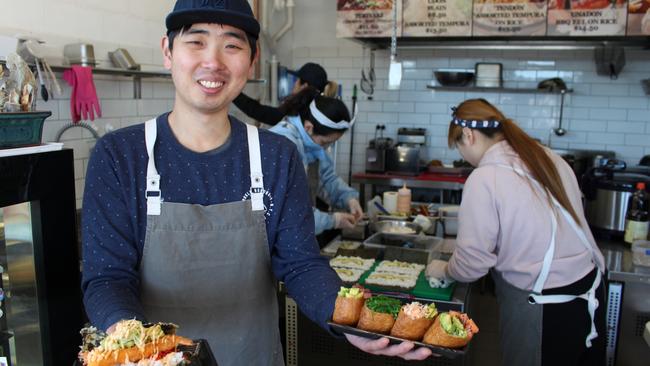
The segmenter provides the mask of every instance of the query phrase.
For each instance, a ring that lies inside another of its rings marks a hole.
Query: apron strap
[[[544,285],[547,279],[550,272],[551,265],[554,255],[556,245],[557,221],[556,217],[553,211],[550,211],[550,216],[552,225],[551,238],[550,244],[548,250],[546,251],[542,265],[541,271],[533,287],[533,292],[537,293],[541,293]]]
[[[249,154],[250,166],[251,187],[250,191],[253,211],[259,211],[264,210],[264,204],[263,200],[264,192],[263,176],[262,169],[258,128],[247,124],[247,133]]]
[[[148,157],[147,170],[147,178],[145,195],[147,202],[147,215],[160,215],[161,211],[161,204],[160,177],[155,166],[154,148],[157,136],[157,123],[156,119],[150,119],[145,124],[145,140]]]
[[[596,273],[596,276],[591,287],[586,293],[579,295],[541,295],[531,294],[529,297],[529,302],[535,304],[556,304],[569,302],[579,298],[587,300],[588,310],[591,320],[591,329],[589,334],[587,335],[585,343],[589,349],[592,345],[592,340],[596,338],[598,335],[595,325],[595,312],[599,305],[599,301],[596,297],[596,291],[601,282],[601,273],[599,269]]]

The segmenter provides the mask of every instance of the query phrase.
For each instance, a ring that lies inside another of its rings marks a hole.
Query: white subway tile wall
[[[130,78],[95,75],[94,80],[102,111],[102,117],[97,118],[93,121],[83,121],[82,125],[86,125],[93,129],[99,136],[116,129],[143,122],[171,109],[173,104],[173,86],[170,80],[160,79],[142,80],[142,99],[136,101],[133,97],[133,82]],[[74,150],[75,183],[77,208],[81,208],[87,163],[95,141],[93,133],[87,129],[78,126],[70,127],[70,88],[65,81],[61,80],[61,73],[56,73],[63,90],[63,96],[56,95],[46,103],[42,100],[37,100],[37,110],[47,110],[52,111],[52,116],[45,120],[42,141],[58,141],[63,142],[65,148],[70,148]]]
[[[628,63],[617,80],[597,75],[591,53],[584,51],[545,51],[520,53],[508,51],[493,53],[474,51],[401,51],[400,56],[406,68],[401,90],[387,90],[388,54],[384,51],[376,51],[376,86],[371,100],[359,89],[357,109],[359,113],[355,130],[352,172],[364,171],[365,165],[365,147],[375,135],[375,125],[386,124],[385,136],[395,138],[399,127],[419,127],[427,129],[427,157],[448,163],[460,158],[458,151],[447,149],[446,136],[452,106],[468,98],[484,98],[496,105],[530,134],[550,146],[560,148],[612,150],[629,164],[636,164],[643,155],[650,153],[650,97],[644,94],[639,81],[650,76],[649,51],[627,50]],[[96,75],[95,81],[104,116],[89,123],[100,136],[112,130],[141,122],[172,109],[174,89],[170,80],[143,80],[141,100],[133,100],[133,82],[127,78]],[[478,61],[501,62],[504,67],[504,87],[535,87],[540,80],[561,76],[574,92],[566,96],[563,117],[567,134],[559,138],[552,133],[559,120],[560,96],[555,95],[437,91],[427,89],[426,85],[434,83],[433,70],[448,67],[471,69]],[[337,48],[298,48],[293,51],[295,67],[311,60],[325,65],[329,75],[343,86],[343,99],[351,107],[351,88],[360,81],[362,60],[361,47],[346,47]],[[90,132],[82,128],[70,128],[59,139],[75,151],[77,203],[80,208],[87,160],[95,139]],[[53,114],[45,123],[43,140],[54,141],[56,134],[70,122],[69,87],[62,82],[64,93],[47,102],[38,101],[38,110],[51,110]],[[342,177],[348,177],[350,137],[347,133],[339,142],[336,168]]]
[[[353,173],[365,170],[365,146],[374,137],[376,124],[386,124],[384,136],[396,138],[397,127],[423,127],[427,129],[428,159],[439,159],[448,164],[461,157],[458,152],[447,148],[446,135],[452,106],[471,98],[483,98],[497,105],[506,115],[514,120],[531,135],[551,147],[560,148],[612,150],[629,164],[637,164],[641,157],[650,152],[650,97],[644,94],[639,80],[650,78],[650,51],[626,49],[627,64],[617,79],[597,75],[592,51],[584,50],[571,51],[399,50],[399,56],[405,69],[400,90],[390,90],[386,88],[389,54],[383,50],[375,51],[375,72],[377,79],[372,99],[359,90],[357,107],[359,114],[354,131]],[[556,77],[561,77],[574,92],[566,96],[563,113],[563,125],[568,131],[566,135],[558,137],[551,131],[558,125],[560,113],[560,96],[543,94],[487,93],[471,91],[453,92],[426,89],[427,84],[436,84],[432,71],[440,68],[473,69],[477,62],[502,62],[504,87],[535,88],[540,81]],[[331,78],[343,85],[343,99],[351,108],[351,92],[354,84],[359,85],[363,60],[360,46],[340,40],[338,49],[311,47],[293,48],[292,66],[298,67],[306,62],[317,62],[324,65]],[[347,178],[349,167],[350,138],[347,133],[338,143],[337,170],[341,176]],[[369,56],[365,56],[366,73],[369,66]]]

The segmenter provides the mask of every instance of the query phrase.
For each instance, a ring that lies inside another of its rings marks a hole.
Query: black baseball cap
[[[303,65],[300,69],[296,71],[290,70],[288,72],[299,77],[302,81],[315,88],[322,92],[328,83],[328,77],[326,72],[323,67],[315,63],[310,62]]]
[[[168,31],[180,29],[185,26],[200,23],[213,23],[229,25],[241,29],[258,40],[260,29],[260,25],[254,16],[251,8],[247,0],[177,0],[173,10],[166,16],[166,26]]]

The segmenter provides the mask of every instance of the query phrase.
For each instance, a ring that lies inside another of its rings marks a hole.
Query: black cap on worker
[[[304,82],[322,92],[328,83],[328,77],[326,71],[319,64],[309,62],[302,66],[299,70],[295,71],[290,70],[289,73],[297,76]]]
[[[166,20],[166,26],[168,31],[177,30],[189,25],[200,23],[212,23],[229,25],[241,29],[256,39],[258,39],[260,30],[260,25],[254,16],[251,8],[247,0],[177,0],[172,12],[167,15]]]

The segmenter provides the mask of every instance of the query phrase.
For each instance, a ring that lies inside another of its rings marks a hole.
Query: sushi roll
[[[355,287],[349,288],[341,287],[335,302],[335,308],[332,320],[336,324],[355,326],[359,320],[360,315],[364,302],[364,293],[363,289]]]
[[[413,302],[403,306],[401,308],[396,321],[389,335],[401,338],[416,341],[421,340],[427,330],[433,323],[435,318],[438,313],[434,303],[426,305],[417,302]]]
[[[388,334],[393,326],[399,312],[402,303],[396,299],[380,295],[367,299],[362,309],[357,328],[371,332],[384,334]]]
[[[450,311],[438,315],[434,321],[433,325],[428,329],[423,338],[423,342],[432,345],[450,348],[459,348],[464,347],[479,330],[475,323],[464,313]]]

